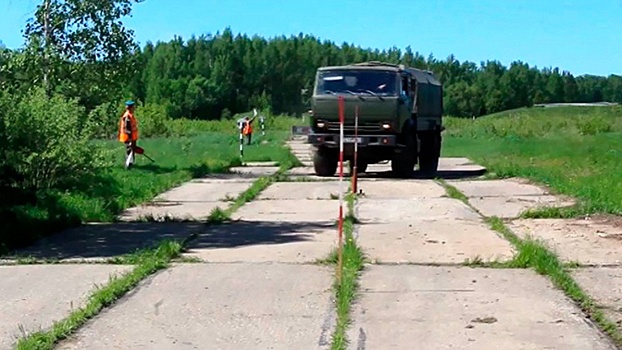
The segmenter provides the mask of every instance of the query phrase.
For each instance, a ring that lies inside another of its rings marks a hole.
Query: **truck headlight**
[[[325,123],[321,121],[317,121],[319,122],[316,122],[316,126],[319,128],[323,128],[325,127]]]
[[[383,123],[382,126],[383,129],[386,130],[392,129],[391,128],[391,124],[389,123]]]

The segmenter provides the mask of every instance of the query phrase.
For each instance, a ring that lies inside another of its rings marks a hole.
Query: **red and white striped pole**
[[[339,165],[339,208],[338,231],[339,236],[338,255],[338,283],[341,283],[342,264],[343,256],[343,223],[344,219],[343,210],[343,197],[344,191],[342,187],[343,185],[343,166],[344,122],[345,118],[344,113],[344,97],[339,95],[338,102],[340,128]]]
[[[358,121],[359,107],[357,104],[355,107],[355,130],[354,128],[355,135],[354,140],[355,138],[354,149],[354,159],[352,179],[352,193],[355,194],[357,193],[357,168],[358,140]]]

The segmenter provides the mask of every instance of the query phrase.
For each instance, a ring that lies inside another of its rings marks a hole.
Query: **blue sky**
[[[507,65],[514,60],[520,60],[539,67],[558,67],[576,75],[587,74],[605,75],[622,73],[622,0],[425,0],[343,0],[339,1],[317,0],[217,0],[148,0],[134,6],[133,17],[125,21],[129,27],[135,30],[137,40],[143,44],[147,41],[170,40],[175,34],[186,38],[221,31],[228,26],[236,33],[258,34],[265,37],[303,33],[340,43],[345,41],[366,48],[411,47],[425,56],[431,53],[437,58],[444,58],[453,53],[459,61],[467,60],[478,63],[483,60],[496,59]],[[9,48],[19,47],[23,41],[20,33],[39,0],[0,0],[0,40]]]

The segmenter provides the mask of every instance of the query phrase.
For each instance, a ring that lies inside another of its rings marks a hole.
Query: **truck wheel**
[[[411,133],[405,136],[405,146],[401,153],[395,154],[391,162],[391,166],[393,174],[398,177],[403,178],[412,178],[417,159],[416,156],[416,147],[415,140]]]
[[[337,169],[338,161],[335,156],[334,152],[330,152],[326,150],[318,150],[314,152],[313,161],[314,169],[317,176],[326,177],[334,176]]]
[[[427,135],[421,139],[421,152],[419,156],[419,169],[424,177],[434,177],[437,171],[439,162],[441,146],[441,136],[437,134],[428,136]]]

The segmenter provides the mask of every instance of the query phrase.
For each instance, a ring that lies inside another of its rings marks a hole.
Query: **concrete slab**
[[[280,167],[268,166],[253,167],[249,166],[244,166],[240,167],[233,167],[229,169],[233,173],[252,175],[259,176],[268,176],[272,175],[278,171]]]
[[[293,154],[298,155],[309,157],[311,157],[313,153],[313,151],[309,148],[292,148],[291,151]]]
[[[95,284],[99,285],[107,283],[111,275],[123,273],[130,270],[130,266],[110,265],[34,265],[0,266],[0,296],[0,349],[7,349],[12,348],[22,334],[18,327],[23,326],[28,335],[34,332],[47,329],[52,326],[54,321],[58,321],[66,317],[76,309],[85,306],[89,294],[93,291]]]
[[[576,282],[595,300],[596,304],[603,308],[604,313],[608,316],[609,319],[616,323],[619,328],[622,328],[622,267],[612,268],[604,268],[579,268],[571,271]]]
[[[613,265],[622,264],[622,227],[613,226],[598,220],[566,219],[521,219],[512,222],[507,226],[521,238],[531,237],[542,240],[566,262],[570,261],[593,265]]]
[[[448,181],[448,183],[455,187],[468,197],[470,198],[485,197],[509,197],[518,196],[541,195],[546,195],[550,193],[545,189],[530,183],[528,181],[521,179],[514,178],[510,179],[491,180],[479,181]]]
[[[390,199],[378,200],[363,198],[358,200],[357,209],[357,218],[364,223],[388,223],[400,221],[427,220],[445,220],[449,219],[481,222],[482,219],[480,215],[475,212],[465,204],[455,199],[449,198],[415,198],[409,199]]]
[[[91,224],[68,230],[59,233],[42,239],[27,248],[19,250],[14,254],[5,257],[14,259],[21,256],[29,256],[39,259],[84,260],[99,261],[116,256],[132,253],[139,249],[152,246],[164,240],[183,240],[192,234],[202,232],[205,226],[201,223],[125,223],[103,224]]]
[[[170,202],[191,203],[201,203],[222,201],[226,198],[231,198],[235,199],[238,195],[249,188],[252,182],[248,180],[244,182],[230,182],[226,183],[220,182],[201,182],[187,183],[167,191],[155,197],[153,202],[156,205],[163,201]]]
[[[212,210],[218,207],[224,210],[230,205],[230,202],[219,201],[207,202],[180,202],[162,201],[160,202],[153,202],[149,205],[143,205],[127,209],[123,213],[118,216],[118,220],[124,222],[131,222],[143,220],[146,218],[152,218],[156,221],[177,220],[205,220],[210,214]]]
[[[438,171],[470,171],[479,172],[487,170],[482,166],[475,163],[468,158],[458,157],[453,158],[447,157],[440,157],[439,162]]]
[[[181,220],[199,220],[207,218],[213,209],[217,207],[224,209],[228,207],[231,201],[238,197],[238,195],[248,189],[251,185],[253,181],[245,180],[236,182],[210,181],[202,178],[202,182],[189,182],[165,192],[155,197],[153,201],[135,207],[129,208],[122,212],[119,216],[119,220],[124,221],[136,221],[146,217],[161,218],[169,218]]]
[[[309,167],[299,167],[293,168],[287,171],[286,174],[291,175],[297,175],[308,176],[315,175],[315,171],[313,167],[311,166]],[[333,177],[337,178],[337,175]]]
[[[338,229],[333,223],[301,222],[285,222],[245,221],[207,228],[194,240],[190,244],[186,256],[192,256],[208,262],[253,262],[257,263],[270,262],[295,263],[311,263],[326,257],[331,250],[338,245]]]
[[[366,173],[374,173],[391,172],[391,166],[390,162],[386,162],[388,163],[383,163],[369,164],[366,170]]]
[[[263,166],[272,167],[278,167],[278,162],[270,161],[266,162],[246,162],[245,161],[244,166],[251,167],[265,167]]]
[[[413,343],[418,350],[459,349],[601,349],[614,350],[615,346],[586,319],[578,308],[559,291],[555,289],[547,279],[530,270],[496,269],[477,269],[465,267],[401,266],[371,266],[361,275],[361,297],[354,305],[352,314],[354,322],[348,333],[351,349],[413,349]]]
[[[275,183],[271,185],[260,194],[256,200],[302,200],[306,199],[313,200],[317,199],[334,200],[338,199],[339,191],[339,184],[336,180],[331,182],[322,182],[318,183],[304,182],[285,182]],[[342,183],[342,194],[347,192],[349,183]]]
[[[251,168],[245,170],[241,168],[250,168],[248,167],[239,167],[235,169],[242,169],[241,171],[216,174],[210,174],[206,175],[200,179],[191,180],[191,182],[214,182],[215,180],[231,182],[242,182],[245,180],[249,180],[253,181],[258,179],[261,176],[265,176],[266,170],[264,169],[273,169],[270,167],[261,167]],[[254,168],[256,172],[252,172]]]
[[[418,197],[440,197],[446,195],[446,191],[443,187],[431,180],[410,180],[404,181],[376,180],[372,181],[363,179],[356,185],[363,193],[367,199],[408,199]]]
[[[469,203],[479,211],[483,215],[489,217],[496,216],[502,218],[518,218],[524,211],[550,207],[566,207],[575,205],[576,201],[564,198],[548,195],[519,196],[497,197],[475,197],[469,199]]]
[[[339,202],[334,200],[281,200],[275,201],[266,200],[262,201],[255,201],[248,203],[243,206],[232,215],[232,219],[236,220],[255,221],[296,222],[327,222],[334,223],[338,218]]]
[[[336,316],[331,303],[332,291],[332,268],[306,265],[272,264],[190,264],[176,266],[160,273],[140,285],[137,291],[119,301],[114,307],[106,310],[89,322],[68,340],[59,344],[58,349],[137,349],[141,348],[158,349],[292,349],[329,349],[334,320]]]
[[[193,179],[186,183],[201,183],[225,185],[237,183],[238,184],[246,184],[249,186],[258,178],[255,176],[251,177],[245,176],[239,176],[242,174],[222,174],[218,175],[212,175],[212,177],[199,178]]]
[[[478,258],[485,262],[510,260],[514,254],[511,244],[493,231],[485,223],[447,219],[428,221],[429,220],[402,221],[385,224],[365,224],[359,226],[357,241],[371,260],[377,260],[381,263],[456,264],[462,263],[467,259],[472,260]]]

